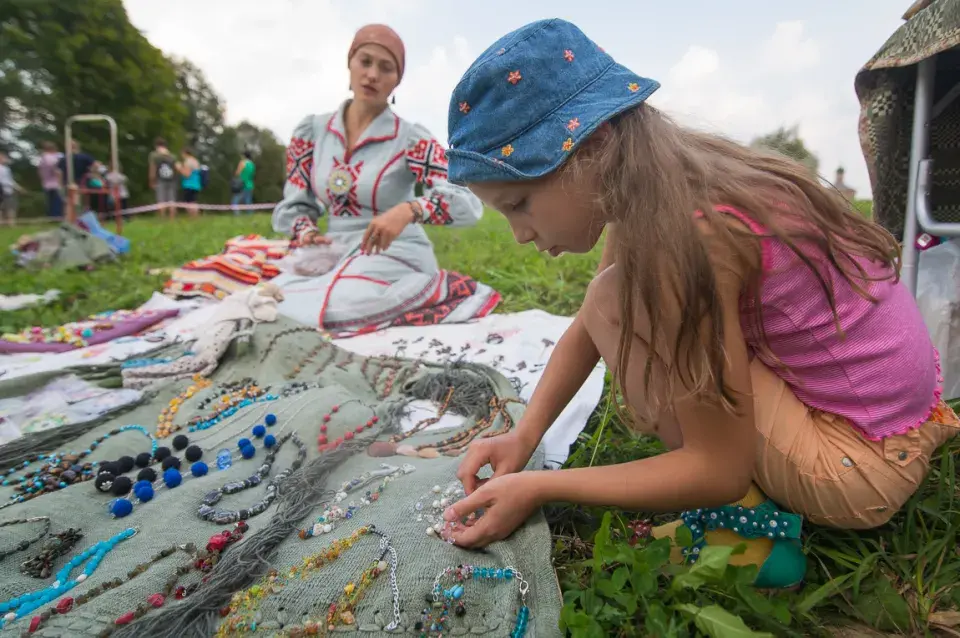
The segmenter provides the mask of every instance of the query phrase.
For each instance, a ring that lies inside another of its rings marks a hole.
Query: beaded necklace
[[[320,428],[320,433],[317,439],[318,449],[321,452],[333,450],[342,445],[344,441],[353,439],[355,435],[363,433],[365,429],[371,429],[379,422],[379,418],[373,408],[369,406],[365,406],[374,415],[363,424],[355,426],[352,430],[347,430],[342,436],[337,438],[331,443],[327,438],[328,426],[334,415],[338,413],[342,407],[351,403],[363,403],[358,399],[353,399],[342,404],[332,406],[329,412],[322,416]]]
[[[24,524],[29,524],[39,522],[43,522],[43,526],[39,534],[32,538],[19,541],[17,544],[10,548],[0,551],[0,561],[13,554],[27,549],[33,544],[47,536],[50,530],[51,524],[50,518],[46,516],[41,516],[0,522],[0,528],[9,527]]]
[[[283,575],[273,568],[255,585],[245,591],[234,594],[228,607],[220,611],[225,618],[217,629],[216,638],[220,638],[262,630],[284,630],[284,635],[315,635],[323,629],[323,621],[308,620],[300,625],[286,626],[287,614],[281,609],[277,614],[277,620],[264,622],[259,609],[265,597],[279,593],[293,579],[305,579],[334,562],[354,546],[365,536],[372,534],[380,537],[380,559],[362,573],[359,583],[350,582],[344,587],[343,595],[326,610],[325,618],[328,630],[332,630],[336,624],[353,624],[355,607],[374,579],[389,568],[394,607],[394,617],[387,630],[394,629],[400,625],[399,591],[396,581],[397,554],[388,537],[371,524],[357,529],[348,536],[334,541],[321,551],[305,557]],[[382,560],[389,554],[391,560],[389,566]]]
[[[28,593],[0,603],[0,613],[5,614],[0,621],[0,628],[11,622],[24,617],[36,609],[52,601],[86,580],[94,573],[102,560],[118,543],[130,538],[137,533],[137,529],[129,528],[104,541],[100,541],[72,559],[57,573],[55,581],[48,587]],[[73,580],[69,575],[79,566],[83,566],[82,572]]]
[[[44,540],[37,555],[21,563],[20,568],[21,573],[39,579],[47,579],[53,571],[53,563],[61,556],[70,551],[82,537],[80,529],[70,528]]]
[[[144,428],[138,425],[123,425],[99,437],[84,450],[78,453],[72,451],[67,453],[59,452],[51,454],[41,454],[1,473],[5,477],[1,484],[5,486],[18,483],[14,488],[16,493],[10,496],[11,501],[0,506],[0,509],[30,500],[47,493],[58,491],[71,485],[95,479],[95,474],[100,462],[81,462],[87,457],[104,441],[114,436],[132,431],[139,432],[151,440],[151,455],[155,455],[158,448],[156,439]],[[44,461],[41,467],[16,479],[9,478],[15,471],[26,469],[32,462]]]
[[[269,485],[267,496],[251,508],[232,513],[204,508],[217,502],[219,498],[212,500],[214,492],[208,493],[197,514],[206,520],[225,523],[236,522],[263,512],[276,497],[276,489],[288,475],[300,467],[306,455],[306,447],[294,436],[294,440],[299,449],[297,460],[289,470]],[[290,437],[282,438],[279,443],[273,434],[265,435],[266,427],[258,424],[253,429],[256,437],[264,439],[263,448],[270,450],[266,461],[255,474],[244,481],[229,483],[219,490],[224,494],[231,494],[256,485],[269,473],[278,448]],[[136,501],[125,498],[117,498],[108,504],[107,509],[114,518],[122,518],[132,513],[134,507],[152,500],[160,484],[154,485],[155,475],[151,478],[145,476],[132,486]],[[174,490],[182,484],[184,477],[181,473],[179,459],[171,457],[176,462],[168,466],[165,459],[161,485]],[[253,458],[257,450],[248,438],[240,438],[238,445],[244,458]],[[197,460],[190,465],[190,475],[195,478],[205,476],[209,470],[207,463]],[[279,435],[309,403],[305,402],[275,434]],[[218,467],[224,469],[232,464],[232,456],[229,462],[224,462],[222,449],[218,454]],[[271,425],[277,424],[277,415],[267,413],[265,422]],[[238,434],[232,433],[216,443],[213,448]],[[281,416],[295,404],[291,404],[281,411]],[[240,519],[232,518],[234,514],[244,515]],[[225,515],[230,515],[231,520],[226,520]],[[206,519],[207,514],[215,517]],[[266,411],[265,407],[258,418]]]
[[[183,403],[191,398],[198,392],[212,385],[212,381],[198,374],[193,376],[191,380],[193,383],[183,390],[176,396],[171,399],[166,407],[162,409],[158,417],[157,437],[163,438],[173,431],[173,419],[179,410]]]
[[[414,506],[417,522],[426,520],[429,524],[426,530],[428,536],[442,536],[445,526],[443,514],[447,507],[464,497],[465,493],[463,486],[459,481],[453,481],[445,489],[438,485],[433,486],[431,494],[418,500]]]
[[[377,502],[388,484],[394,480],[413,472],[416,468],[409,464],[405,464],[401,467],[391,466],[387,464],[381,464],[381,470],[367,472],[342,484],[340,490],[335,495],[334,499],[336,503],[340,503],[346,499],[350,493],[379,478],[384,477],[378,487],[365,493],[358,503],[350,500],[345,509],[337,505],[327,506],[319,516],[312,527],[299,530],[298,537],[303,540],[331,532],[335,529],[335,522],[339,520],[350,520],[362,508],[373,503]]]
[[[477,438],[489,438],[509,432],[514,427],[514,422],[505,406],[510,403],[520,403],[519,399],[501,399],[497,397],[492,397],[489,402],[490,410],[485,417],[477,421],[475,425],[438,442],[423,444],[415,447],[407,445],[402,445],[397,447],[398,454],[423,458],[436,458],[442,455],[454,457],[459,456],[470,443]],[[424,428],[437,422],[447,409],[449,399],[452,395],[452,388],[437,416],[426,419],[415,426],[404,438],[420,431]],[[498,416],[503,416],[503,427],[490,432],[485,431],[493,426]]]
[[[191,418],[186,425],[188,432],[202,431],[209,428],[234,414],[241,409],[258,402],[276,400],[278,396],[268,393],[268,389],[263,389],[254,383],[229,391],[221,395],[215,402],[215,407],[210,415],[203,416],[199,415]],[[156,433],[159,438],[164,438],[184,428],[184,426],[174,423],[173,419],[180,406],[169,406],[159,414]]]
[[[55,606],[32,618],[29,627],[29,632],[34,633],[53,615],[64,615],[91,601],[99,596],[115,589],[139,576],[164,559],[180,551],[191,556],[191,562],[178,567],[173,576],[168,579],[162,592],[151,594],[134,611],[126,612],[114,620],[114,627],[107,627],[99,633],[98,637],[106,638],[118,627],[125,625],[145,615],[153,608],[160,608],[173,594],[179,600],[188,595],[185,587],[176,587],[181,577],[193,571],[208,572],[227,546],[241,540],[246,529],[245,524],[240,524],[233,530],[226,530],[211,537],[205,550],[200,550],[192,543],[173,545],[154,554],[149,560],[139,564],[127,572],[127,579],[118,577],[95,586],[74,599],[68,596],[59,600]]]
[[[432,593],[432,607],[422,611],[421,618],[414,626],[422,638],[434,635],[439,637],[446,635],[451,619],[451,607],[454,615],[458,617],[465,615],[466,609],[463,599],[466,582],[473,580],[491,580],[506,582],[516,581],[519,585],[519,606],[515,623],[509,638],[522,638],[526,633],[530,611],[525,599],[529,590],[529,583],[523,577],[520,571],[513,567],[499,568],[487,568],[469,565],[446,568],[435,577]],[[451,587],[444,589],[443,582],[446,577],[452,577],[453,583]]]
[[[329,343],[324,342],[310,350],[305,357],[292,367],[290,372],[285,375],[286,379],[294,379],[304,368],[313,363],[315,358],[325,349],[329,352],[329,356],[325,355],[321,362],[317,367],[313,376],[319,376],[333,361],[336,357],[337,352],[335,348],[331,347]]]

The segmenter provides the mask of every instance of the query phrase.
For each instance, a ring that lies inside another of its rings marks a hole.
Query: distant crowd
[[[129,196],[128,179],[119,164],[112,170],[91,155],[83,151],[79,142],[72,141],[71,156],[73,188],[68,184],[67,159],[54,142],[44,142],[37,166],[40,181],[45,197],[47,216],[54,218],[63,217],[66,197],[71,197],[75,208],[79,213],[92,211],[102,218],[118,210],[122,212],[127,209]],[[201,164],[190,147],[181,149],[178,159],[169,149],[164,138],[157,138],[148,158],[148,182],[155,195],[161,218],[174,219],[180,206],[193,218],[199,215],[198,195],[207,185],[209,174],[207,167]],[[13,178],[8,155],[0,152],[0,224],[12,224],[16,222],[20,196],[27,191]],[[250,151],[245,151],[239,161],[231,180],[232,204],[237,215],[241,204],[252,205],[256,168]]]

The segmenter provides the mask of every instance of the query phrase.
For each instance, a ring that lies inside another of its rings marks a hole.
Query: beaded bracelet
[[[45,523],[40,533],[33,538],[19,541],[16,545],[11,548],[0,551],[0,561],[13,554],[27,549],[34,543],[46,537],[50,530],[51,526],[50,518],[46,516],[41,516],[0,522],[0,528],[32,523],[39,522]]]
[[[72,559],[57,573],[55,581],[48,587],[28,593],[0,603],[0,613],[5,614],[0,621],[0,630],[8,623],[24,617],[36,609],[49,603],[86,580],[94,573],[102,560],[118,543],[130,538],[137,533],[137,529],[129,528],[104,541],[100,541]],[[81,565],[84,570],[74,579],[70,579],[70,574]]]
[[[435,577],[432,593],[432,607],[422,611],[421,620],[415,624],[415,630],[422,632],[421,636],[437,635],[438,637],[446,634],[451,617],[451,607],[453,607],[453,615],[459,617],[465,615],[466,609],[463,599],[465,592],[464,584],[470,580],[494,580],[502,582],[518,581],[519,605],[516,621],[509,638],[522,638],[526,633],[530,611],[525,599],[529,590],[529,582],[524,579],[520,571],[513,567],[499,568],[488,568],[470,565],[460,565],[446,568]],[[451,575],[455,583],[446,590],[442,584],[443,578]]]
[[[348,520],[354,517],[359,510],[368,505],[377,502],[388,484],[394,480],[411,473],[416,469],[413,465],[405,464],[401,467],[392,466],[387,464],[381,464],[381,470],[366,472],[360,476],[343,483],[340,490],[334,496],[335,503],[339,503],[347,499],[351,492],[363,487],[376,479],[384,477],[377,489],[366,492],[359,502],[350,501],[345,509],[337,505],[332,505],[325,508],[312,527],[299,530],[298,535],[302,540],[332,532],[335,527],[335,522],[339,520]]]

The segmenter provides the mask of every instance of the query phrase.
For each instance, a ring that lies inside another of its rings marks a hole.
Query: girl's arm
[[[518,434],[535,446],[582,386],[600,359],[600,355],[578,314],[558,341],[520,421],[517,427]],[[611,224],[606,231],[606,237],[598,272],[602,272],[614,262],[615,225]]]
[[[583,505],[612,506],[635,511],[671,511],[728,504],[742,497],[747,491],[752,480],[756,441],[749,353],[740,325],[739,304],[742,282],[741,274],[726,269],[718,270],[717,283],[723,306],[724,344],[727,360],[724,378],[737,400],[737,414],[732,414],[719,407],[686,397],[674,402],[672,415],[679,422],[683,441],[682,447],[658,456],[613,466],[530,473],[531,488],[540,502],[563,501]],[[641,396],[647,343],[635,334],[626,391],[628,396]],[[679,307],[667,308],[662,325],[675,327],[679,322]],[[649,335],[646,314],[641,311],[635,321],[635,333]],[[723,254],[723,248],[707,243],[712,255]],[[673,344],[672,336],[668,331],[666,343]]]

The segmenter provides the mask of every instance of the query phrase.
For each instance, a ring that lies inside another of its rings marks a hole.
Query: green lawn
[[[557,506],[548,512],[555,535],[555,559],[566,602],[562,619],[574,636],[688,636],[741,637],[759,631],[780,636],[837,635],[837,626],[854,625],[857,629],[845,636],[873,635],[870,626],[895,635],[960,635],[960,588],[960,550],[957,535],[960,524],[954,447],[937,457],[928,483],[891,525],[881,530],[855,534],[807,527],[804,542],[811,559],[806,587],[796,593],[760,594],[747,585],[754,577],[751,569],[730,567],[723,551],[705,556],[692,571],[667,566],[665,542],[629,544],[629,521],[654,517],[633,513],[596,511]],[[190,259],[220,251],[227,237],[251,233],[272,235],[268,215],[235,217],[228,215],[169,223],[143,218],[128,225],[125,234],[133,243],[132,253],[120,262],[88,272],[27,272],[15,269],[8,251],[0,257],[3,293],[38,292],[57,287],[64,295],[53,305],[0,315],[0,331],[18,330],[31,325],[56,325],[104,310],[136,307],[162,286],[165,276],[147,274],[150,269],[175,267]],[[596,265],[599,253],[550,260],[528,247],[516,246],[503,219],[491,212],[477,227],[463,230],[430,229],[442,264],[488,282],[505,296],[500,312],[539,308],[558,314],[574,313]],[[608,401],[603,401],[567,462],[571,466],[614,463],[659,453],[657,443],[629,435],[615,417]],[[0,229],[0,241],[7,246],[21,234],[38,228]]]

